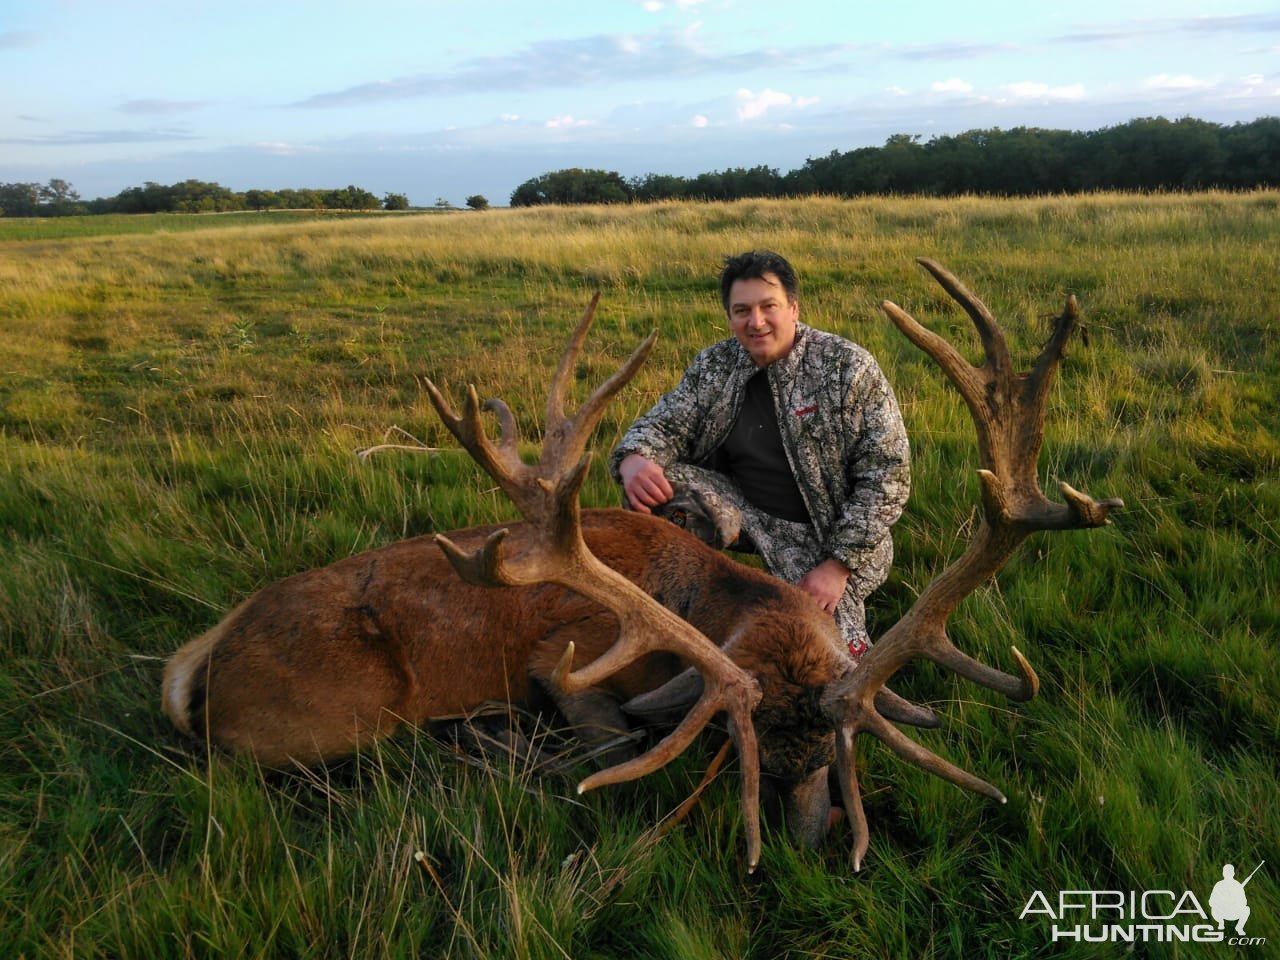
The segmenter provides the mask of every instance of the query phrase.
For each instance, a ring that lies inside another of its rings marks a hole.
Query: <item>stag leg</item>
[[[599,685],[567,693],[554,680],[555,671],[569,644],[575,645],[574,668],[579,669],[612,647],[618,636],[618,620],[612,613],[602,610],[551,630],[538,644],[530,657],[530,675],[549,696],[573,730],[575,737],[589,748],[588,753],[610,767],[636,757],[639,735],[621,705],[636,695],[659,686],[681,668],[675,657],[658,653],[644,657]]]

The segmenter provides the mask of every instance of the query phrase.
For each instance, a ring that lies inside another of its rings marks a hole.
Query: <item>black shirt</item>
[[[810,517],[786,456],[779,428],[772,394],[765,369],[749,377],[746,385],[744,403],[733,426],[718,452],[717,466],[734,479],[749,503],[768,514],[793,522],[810,522]]]

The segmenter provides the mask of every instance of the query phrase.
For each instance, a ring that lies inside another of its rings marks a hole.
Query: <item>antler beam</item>
[[[488,400],[481,406],[474,388],[469,388],[464,413],[459,417],[432,382],[425,387],[443,422],[473,458],[491,475],[528,521],[530,534],[518,551],[506,551],[507,529],[494,532],[479,550],[467,553],[441,535],[435,539],[463,580],[485,586],[513,586],[552,581],[597,602],[617,615],[620,626],[618,640],[605,654],[574,672],[574,645],[569,644],[553,678],[565,692],[572,693],[597,684],[652,651],[673,652],[702,672],[706,683],[701,698],[676,730],[644,755],[592,775],[579,784],[579,792],[644,776],[675,759],[716,714],[725,711],[741,757],[742,801],[748,841],[748,865],[753,871],[760,857],[758,749],[751,714],[761,696],[758,684],[707,638],[591,554],[582,537],[578,496],[589,461],[586,445],[608,402],[636,373],[654,347],[656,331],[643,341],[624,364],[592,393],[573,417],[564,410],[568,382],[589,330],[599,298],[595,294],[564,351],[548,391],[543,448],[538,462],[526,465],[518,455],[518,430],[510,409],[500,400]],[[482,409],[494,412],[501,427],[498,441],[490,441],[481,419]]]

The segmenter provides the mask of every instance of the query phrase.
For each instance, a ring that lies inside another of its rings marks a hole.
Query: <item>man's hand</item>
[[[835,559],[828,559],[809,571],[798,583],[801,588],[811,595],[823,610],[830,614],[834,615],[836,607],[844,592],[850,573],[849,569]]]
[[[636,511],[643,513],[651,513],[651,508],[666,502],[672,498],[673,490],[665,475],[662,467],[640,454],[631,454],[624,458],[619,466],[619,472],[623,482],[623,488],[629,502]]]

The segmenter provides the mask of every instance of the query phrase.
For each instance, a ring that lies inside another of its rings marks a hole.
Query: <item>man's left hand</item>
[[[847,567],[835,559],[828,559],[809,571],[798,583],[801,588],[811,595],[823,610],[830,614],[834,615],[836,607],[844,592],[850,573]]]

